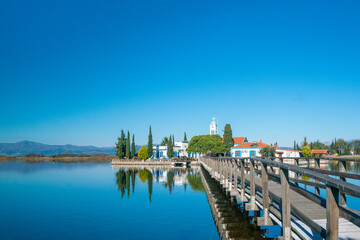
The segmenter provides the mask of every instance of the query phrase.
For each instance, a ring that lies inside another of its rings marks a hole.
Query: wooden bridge
[[[262,226],[278,224],[282,227],[282,235],[279,239],[347,239],[360,239],[360,212],[347,207],[346,195],[360,198],[360,187],[346,182],[346,178],[360,179],[360,175],[346,172],[346,161],[360,162],[360,159],[325,158],[329,161],[339,161],[340,172],[320,169],[320,158],[292,158],[294,165],[282,162],[287,158],[219,158],[204,157],[199,160],[211,178],[220,183],[226,192],[237,202],[244,202],[246,210],[258,212],[262,209],[263,217],[257,217],[257,225]],[[299,161],[306,161],[310,163],[311,159],[314,163],[315,168],[309,168],[299,167]],[[303,188],[298,184],[306,184],[316,187],[313,193]],[[298,176],[305,176],[314,179],[314,183],[302,180]],[[320,188],[326,189],[326,198],[320,197]],[[340,179],[327,176],[329,175],[340,177]]]

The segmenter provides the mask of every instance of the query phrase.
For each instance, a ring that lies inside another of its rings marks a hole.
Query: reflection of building
[[[147,169],[152,172],[154,182],[164,183],[164,184],[168,182],[168,178],[167,176],[170,171],[173,173],[174,177],[173,181],[175,185],[184,185],[188,183],[187,176],[188,175],[198,175],[199,173],[199,168],[185,169],[165,168],[167,169]]]

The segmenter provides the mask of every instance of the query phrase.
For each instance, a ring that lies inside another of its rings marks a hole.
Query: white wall
[[[295,151],[283,151],[282,157],[300,157],[300,153]],[[279,157],[279,154],[277,153],[274,155],[277,157]]]
[[[261,157],[260,150],[262,148],[234,148],[236,149],[231,149],[231,156],[234,157],[250,157],[250,151],[256,151],[256,157]],[[283,151],[283,153],[282,157],[300,157],[300,153],[299,152],[291,151]],[[236,156],[235,153],[236,151],[240,151],[241,152],[240,156]],[[277,153],[274,155],[277,157],[279,157],[279,154]]]
[[[231,149],[231,156],[234,157],[236,156],[237,157],[250,157],[250,151],[255,151],[256,153],[255,157],[259,157],[261,156],[259,152],[260,150],[260,148],[236,148],[238,149],[234,148],[236,149]],[[240,156],[237,156],[235,154],[236,151],[240,151]]]

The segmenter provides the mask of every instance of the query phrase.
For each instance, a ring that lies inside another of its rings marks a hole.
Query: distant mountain
[[[114,155],[115,153],[114,147],[106,147],[84,146],[79,146],[67,144],[68,145],[52,145],[44,144],[36,142],[28,141],[23,141],[15,143],[0,143],[0,155],[15,156],[21,156],[32,153],[47,155],[53,155],[66,153],[79,154],[87,154],[104,153]],[[140,149],[140,146],[136,146],[136,150]]]
[[[291,147],[279,147],[280,149],[293,150],[293,148]]]

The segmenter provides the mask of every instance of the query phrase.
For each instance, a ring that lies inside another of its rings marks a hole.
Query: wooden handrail
[[[269,165],[267,166],[277,167],[281,169],[288,170],[320,181],[327,185],[335,188],[343,192],[353,196],[356,197],[360,198],[360,187],[353,184],[336,179],[322,174],[320,174],[308,169],[300,167],[285,163],[277,162],[270,160],[265,159],[256,157],[246,158],[223,157],[219,158],[213,157],[207,157],[209,158],[217,160],[218,159],[227,159],[231,160],[231,159],[235,160],[236,159],[240,160],[251,159]]]
[[[345,161],[360,162],[360,158],[348,158],[330,157],[269,157],[269,159],[280,159],[278,158],[285,159],[295,159],[302,160],[300,159],[306,160],[310,160],[319,159],[323,160],[340,161]]]

